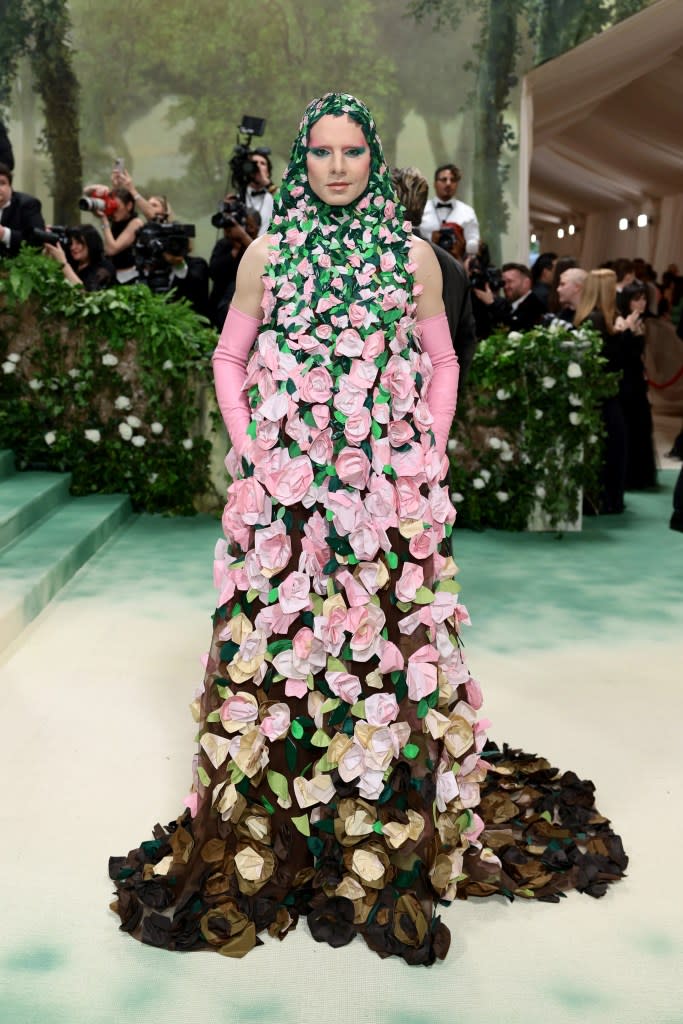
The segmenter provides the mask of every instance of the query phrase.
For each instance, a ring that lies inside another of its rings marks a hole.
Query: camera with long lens
[[[245,204],[239,199],[233,197],[225,200],[219,204],[217,211],[211,218],[211,224],[214,228],[223,229],[233,227],[239,224],[243,229],[246,225],[247,215],[247,209]]]
[[[233,150],[233,154],[229,162],[230,178],[233,188],[238,192],[240,200],[244,203],[248,186],[257,169],[257,165],[254,161],[254,156],[259,155],[266,157],[270,155],[270,148],[264,146],[251,149],[251,141],[254,136],[262,136],[265,129],[266,120],[262,118],[244,115],[238,128],[237,143]]]
[[[141,278],[154,293],[163,293],[169,291],[172,286],[171,281],[172,264],[165,258],[166,256],[186,258],[190,249],[190,239],[195,238],[195,224],[166,223],[151,221],[138,230],[133,248],[135,265]]]
[[[469,272],[470,284],[473,289],[484,290],[488,284],[493,293],[499,291],[503,285],[502,275],[499,269],[482,261],[479,256],[475,256],[470,260],[469,267]]]
[[[71,228],[58,225],[54,225],[49,230],[45,230],[38,228],[34,228],[32,234],[31,239],[34,244],[49,244],[54,246],[60,244],[63,250],[67,250],[73,233]]]
[[[104,187],[93,187],[89,190],[90,194],[82,196],[79,200],[78,205],[81,210],[92,212],[102,212],[107,217],[111,217],[118,207],[118,200],[112,191]]]

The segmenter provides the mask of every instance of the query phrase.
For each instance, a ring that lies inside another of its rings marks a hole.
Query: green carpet
[[[483,685],[492,737],[536,750],[596,782],[599,806],[622,834],[631,859],[628,877],[599,901],[574,894],[556,906],[499,900],[460,902],[443,912],[454,939],[448,960],[428,970],[378,958],[358,941],[338,951],[314,943],[304,923],[282,943],[269,939],[241,962],[200,954],[175,955],[140,945],[116,931],[106,861],[147,839],[154,823],[176,817],[189,786],[195,727],[186,708],[203,676],[199,658],[209,640],[213,595],[210,561],[221,526],[214,519],[135,518],[99,551],[8,650],[0,667],[0,770],[3,786],[0,868],[0,1021],[4,1024],[132,1024],[146,1022],[233,1024],[460,1024],[477,1018],[501,1024],[674,1024],[683,1021],[680,975],[681,933],[676,856],[683,842],[680,809],[680,751],[683,535],[668,530],[673,473],[667,473],[660,492],[629,496],[627,514],[586,521],[584,533],[564,536],[455,532],[455,554],[473,627],[464,633],[471,667]]]

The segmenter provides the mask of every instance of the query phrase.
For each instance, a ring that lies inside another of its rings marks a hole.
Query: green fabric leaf
[[[408,743],[402,750],[403,755],[408,759],[412,760],[418,756],[419,752],[419,747],[413,743]]]
[[[304,815],[290,818],[291,822],[300,833],[307,837],[310,837],[310,824],[308,815],[304,814]]]
[[[418,702],[417,709],[417,716],[419,720],[425,718],[429,710],[429,705],[426,699],[424,698]]]
[[[286,777],[282,774],[274,770],[267,770],[267,780],[270,787],[277,797],[286,801],[289,797],[288,783]]]
[[[295,770],[297,759],[297,747],[290,737],[286,737],[285,742],[285,757],[288,769],[292,772]]]
[[[313,746],[320,747],[327,747],[331,741],[331,737],[322,729],[317,729],[311,737],[310,741]]]
[[[216,710],[209,713],[206,717],[206,721],[210,723],[215,723],[220,721],[220,714],[218,710]]]
[[[428,588],[422,585],[417,591],[413,599],[413,603],[420,605],[426,605],[434,602],[434,593]]]
[[[398,556],[394,551],[390,551],[385,554],[386,563],[390,569],[396,569],[398,566]]]
[[[304,727],[298,719],[294,719],[291,723],[290,730],[293,736],[297,739],[301,739],[304,734]]]
[[[210,784],[210,778],[208,774],[205,769],[200,765],[197,770],[198,777],[203,786],[208,787]]]

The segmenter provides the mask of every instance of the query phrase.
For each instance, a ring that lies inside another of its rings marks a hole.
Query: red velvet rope
[[[683,375],[683,365],[674,376],[664,383],[658,383],[648,378],[648,384],[658,390],[666,389],[676,383]]]

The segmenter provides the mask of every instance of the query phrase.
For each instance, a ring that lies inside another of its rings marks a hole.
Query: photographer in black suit
[[[22,241],[33,245],[33,231],[37,228],[44,230],[45,225],[41,212],[41,202],[35,197],[12,190],[12,170],[5,164],[0,163],[0,256],[17,256]]]

